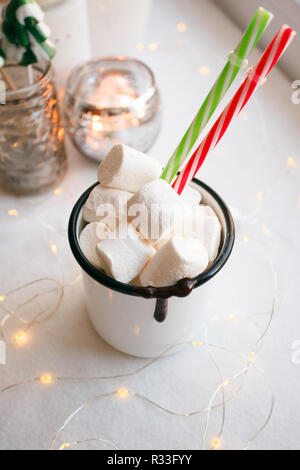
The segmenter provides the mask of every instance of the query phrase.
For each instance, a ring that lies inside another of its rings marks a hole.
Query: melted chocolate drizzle
[[[168,299],[172,297],[178,297],[182,298],[186,297],[191,294],[193,289],[197,283],[197,280],[187,279],[183,279],[173,286],[167,287],[158,288],[152,287],[134,287],[134,292],[139,295],[145,298],[149,299],[156,298],[156,305],[154,315],[155,320],[161,323],[165,321],[167,317],[168,311]]]

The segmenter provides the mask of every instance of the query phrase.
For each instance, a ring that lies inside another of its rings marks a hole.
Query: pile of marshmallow
[[[148,287],[168,287],[185,278],[194,278],[203,272],[216,258],[219,252],[221,236],[221,225],[212,208],[201,204],[202,197],[200,192],[189,185],[180,197],[167,182],[161,179],[162,169],[157,160],[123,145],[116,145],[100,165],[98,171],[99,184],[90,193],[83,210],[83,217],[86,224],[80,235],[80,247],[87,260],[95,267],[114,279],[123,283]],[[189,229],[184,230],[187,224]]]

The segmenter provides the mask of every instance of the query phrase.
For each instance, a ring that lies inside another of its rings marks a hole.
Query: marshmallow
[[[97,244],[102,241],[109,237],[111,233],[108,228],[104,224],[100,223],[89,223],[83,230],[80,235],[79,241],[81,249],[83,253],[88,260],[95,268],[103,270],[103,266],[99,257],[97,253]]]
[[[181,196],[182,201],[186,204],[196,205],[200,205],[202,198],[201,192],[195,189],[190,186],[187,186],[182,193]]]
[[[222,230],[221,225],[217,216],[211,207],[202,205],[196,208],[193,208],[192,223],[190,230],[185,236],[190,236],[198,238],[203,244],[206,248],[208,252],[210,262],[213,262],[216,258],[219,252],[220,243],[221,239],[221,234]]]
[[[144,154],[124,145],[115,145],[105,159],[100,165],[98,171],[98,177],[101,184],[114,188],[126,190],[134,193],[138,191],[147,183],[160,178],[162,172],[162,168],[158,161]]]
[[[174,285],[183,278],[194,278],[203,272],[207,267],[209,262],[207,250],[198,239],[187,239],[179,237],[173,237],[159,250],[147,265],[140,275],[140,279],[142,286],[162,287],[166,287]]]
[[[115,230],[118,218],[119,219],[126,216],[126,205],[128,200],[132,197],[132,193],[125,191],[103,187],[102,185],[98,185],[91,192],[88,199],[85,204],[83,212],[84,221],[91,223],[100,221],[107,224],[111,230]]]
[[[134,227],[130,223],[128,226],[127,238],[122,238],[109,240],[105,240],[97,245],[97,252],[103,266],[105,273],[116,280],[127,284],[134,280],[137,277],[151,257],[156,253],[153,247],[142,239]]]
[[[169,238],[174,228],[182,216],[184,206],[182,200],[170,185],[166,181],[159,179],[143,186],[140,191],[131,198],[128,202],[128,211],[127,213],[129,221],[139,230],[144,237],[154,244],[160,240],[165,238]]]
[[[209,261],[212,262],[216,259],[219,253],[220,246],[221,240],[221,236],[222,230],[221,225],[217,217],[207,216],[206,215],[204,223],[204,244],[208,252],[209,256]]]

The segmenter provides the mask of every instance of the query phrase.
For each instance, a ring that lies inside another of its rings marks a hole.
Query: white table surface
[[[292,360],[294,342],[300,339],[299,290],[299,189],[300,107],[291,103],[291,83],[277,68],[230,130],[201,171],[200,178],[215,188],[238,215],[236,245],[229,264],[215,280],[203,288],[211,300],[199,307],[199,332],[195,332],[195,339],[204,340],[204,325],[210,318],[220,318],[209,326],[209,342],[226,349],[211,349],[226,379],[243,368],[260,334],[252,320],[262,329],[267,324],[272,306],[273,280],[269,262],[271,257],[279,280],[275,314],[269,331],[238,396],[227,403],[225,427],[220,446],[225,449],[241,449],[263,424],[270,410],[271,388],[275,395],[275,407],[270,423],[250,445],[250,449],[299,449],[300,408],[299,404],[300,368]],[[16,318],[8,319],[4,328],[7,341],[7,365],[0,365],[0,388],[47,373],[68,378],[119,374],[139,368],[146,361],[121,355],[99,339],[88,321],[81,281],[76,281],[78,269],[68,247],[66,232],[68,219],[73,203],[96,178],[96,165],[82,157],[68,143],[69,171],[60,186],[62,193],[56,196],[51,192],[39,197],[17,198],[1,191],[0,220],[1,294],[36,279],[45,277],[61,280],[65,286],[64,298],[58,311],[53,317],[29,330],[27,342],[22,346],[15,344],[14,335],[25,327]],[[50,385],[30,384],[0,394],[0,449],[48,449],[54,434],[72,412],[92,396],[123,388],[133,390],[174,411],[187,412],[206,407],[220,380],[206,348],[185,347],[178,354],[164,359],[138,375],[125,379],[73,382],[62,381]],[[241,33],[209,0],[162,0],[155,2],[145,36],[139,39],[146,47],[135,54],[153,67],[162,93],[164,108],[163,130],[149,153],[165,163],[218,73],[228,52],[236,45]],[[187,418],[170,415],[136,398],[124,400],[114,397],[100,400],[84,410],[70,423],[59,437],[56,448],[65,442],[98,437],[111,441],[121,449],[201,449],[206,414]],[[212,412],[207,435],[206,448],[219,431],[223,411],[219,408]],[[42,296],[21,312],[27,320],[56,300]],[[6,300],[13,309],[36,290],[31,287]],[[229,383],[226,393],[231,396],[239,385],[239,380]],[[106,444],[92,443],[77,447],[110,449]],[[175,30],[178,22],[185,22],[189,28],[183,34]],[[202,66],[208,67],[209,75],[202,75],[199,71]],[[157,51],[148,50],[149,43],[158,43]],[[12,208],[19,212],[18,218],[7,214]],[[260,56],[257,50],[251,58],[251,64]],[[287,167],[287,158],[293,158],[294,166]],[[58,248],[55,256],[50,249],[51,243]],[[238,319],[229,321],[227,316],[235,314]],[[41,292],[46,290],[46,284],[40,283]],[[0,320],[5,315],[1,307]]]

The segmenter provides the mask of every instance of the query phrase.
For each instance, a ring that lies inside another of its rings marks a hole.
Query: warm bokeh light
[[[135,326],[134,329],[134,333],[137,337],[140,333],[140,327],[139,326]]]
[[[263,198],[263,193],[262,192],[258,192],[257,195],[257,199],[261,201]]]
[[[129,397],[130,394],[128,390],[126,389],[120,389],[117,391],[117,395],[121,398],[124,399]]]
[[[59,450],[63,450],[67,449],[71,447],[71,444],[67,443],[63,443],[59,449]]]
[[[101,121],[99,116],[94,116],[92,119],[92,130],[96,132],[102,132],[104,129],[103,123]]]
[[[156,43],[150,43],[148,47],[150,51],[156,51],[158,48],[158,44]]]
[[[270,233],[270,229],[269,231],[268,227],[264,226],[263,229],[263,233],[267,235],[271,234]]]
[[[58,188],[54,190],[54,195],[58,196],[58,195],[62,194],[62,189],[60,188]]]
[[[199,69],[200,74],[204,76],[210,75],[211,71],[209,67],[207,66],[200,66]]]
[[[249,361],[252,362],[253,362],[253,361],[255,358],[255,354],[253,351],[249,356]]]
[[[143,51],[145,48],[144,44],[143,43],[139,43],[136,45],[136,49],[139,51]]]
[[[45,385],[51,384],[52,383],[54,379],[52,375],[48,374],[45,374],[41,376],[39,380],[41,381],[39,382]]]
[[[204,343],[200,341],[195,341],[191,343],[193,344],[191,345],[196,346],[203,346]]]
[[[237,317],[237,315],[235,314],[230,314],[228,317],[229,320],[235,320]]]
[[[64,128],[60,128],[58,132],[58,139],[62,142],[64,138]]]
[[[295,161],[292,157],[288,157],[286,161],[286,164],[288,168],[292,168],[295,167]]]
[[[56,255],[57,253],[57,248],[55,244],[50,244],[50,248],[53,254]]]
[[[8,214],[11,216],[15,216],[16,218],[19,214],[19,212],[17,210],[13,209],[12,209],[8,211]]]
[[[7,295],[0,295],[0,302],[3,302],[5,300],[6,296]]]
[[[243,241],[246,243],[248,243],[250,240],[249,236],[245,235],[243,238]]]
[[[188,28],[186,24],[182,22],[179,22],[177,25],[177,30],[180,32],[185,32],[187,29]]]
[[[25,331],[21,331],[15,335],[15,342],[20,345],[24,345],[27,341],[28,337],[26,332]]]
[[[219,446],[220,444],[220,440],[218,437],[216,438],[212,441],[210,446],[212,450],[216,450]]]

